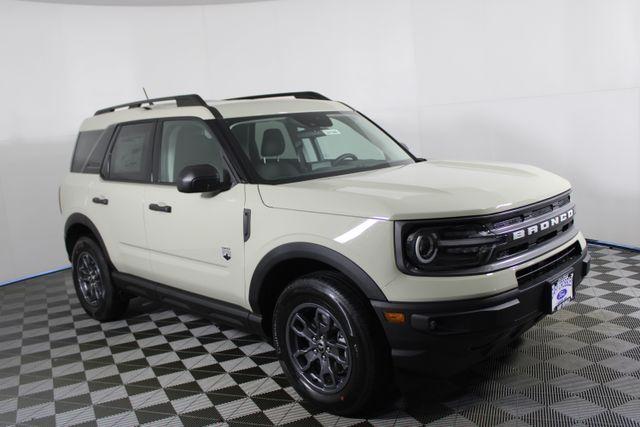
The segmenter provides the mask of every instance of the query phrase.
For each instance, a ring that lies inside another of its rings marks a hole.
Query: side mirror
[[[213,165],[205,164],[188,166],[181,170],[177,179],[177,185],[178,191],[185,193],[219,192],[228,190],[231,187],[228,172],[221,177],[218,171]]]

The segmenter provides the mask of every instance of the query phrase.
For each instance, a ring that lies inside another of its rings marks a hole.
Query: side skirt
[[[117,287],[130,293],[177,307],[188,312],[193,312],[235,327],[246,330],[264,337],[264,332],[262,328],[262,317],[253,313],[246,309],[237,305],[213,299],[165,285],[113,270],[112,277]]]

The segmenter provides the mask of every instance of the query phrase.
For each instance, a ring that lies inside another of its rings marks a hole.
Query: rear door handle
[[[108,199],[106,198],[94,197],[92,200],[92,202],[98,204],[107,205],[108,203]]]
[[[162,205],[155,203],[153,203],[149,205],[149,209],[155,211],[163,212],[167,213],[171,213],[172,209],[171,206],[166,205]]]

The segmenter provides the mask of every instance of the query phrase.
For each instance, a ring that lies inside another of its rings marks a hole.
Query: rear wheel
[[[120,294],[113,286],[109,267],[105,257],[99,245],[89,237],[80,237],[75,245],[72,254],[73,281],[79,301],[86,312],[93,318],[102,321],[117,319],[126,311],[128,304],[128,299]]]
[[[388,348],[380,327],[366,300],[350,288],[350,284],[342,275],[332,272],[318,272],[297,279],[283,291],[278,300],[274,314],[274,341],[283,369],[294,387],[299,394],[323,410],[345,415],[354,414],[365,410],[386,396],[391,384],[392,372]]]

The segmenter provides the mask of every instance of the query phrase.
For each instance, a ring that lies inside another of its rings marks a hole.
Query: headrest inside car
[[[264,130],[261,149],[261,157],[277,157],[283,154],[285,149],[284,137],[281,130],[274,128]]]

